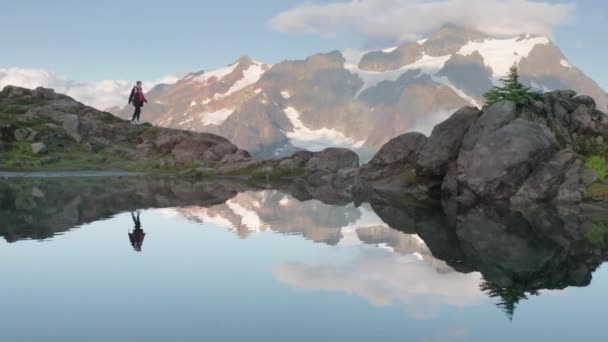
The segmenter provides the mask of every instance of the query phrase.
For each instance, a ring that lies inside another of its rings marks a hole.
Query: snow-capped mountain
[[[482,94],[506,74],[513,63],[519,66],[523,82],[542,90],[571,89],[595,98],[601,110],[608,110],[608,94],[592,80],[571,64],[554,43],[546,37],[526,35],[514,37],[492,37],[476,31],[448,25],[429,38],[379,51],[337,51],[315,55],[299,61],[287,61],[271,66],[244,57],[227,67],[218,70],[189,74],[175,84],[158,86],[149,93],[150,104],[145,111],[145,119],[157,125],[221,134],[258,157],[273,157],[291,153],[296,149],[319,150],[328,146],[346,146],[368,156],[393,137],[408,131],[419,131],[428,135],[434,126],[463,105],[479,106],[483,104]],[[125,108],[122,115],[128,116],[131,109]]]

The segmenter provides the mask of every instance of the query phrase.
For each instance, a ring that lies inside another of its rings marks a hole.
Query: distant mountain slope
[[[608,94],[596,83],[571,64],[555,44],[545,37],[526,35],[499,38],[448,24],[427,39],[379,51],[360,52],[338,51],[315,55],[299,61],[287,61],[271,66],[243,57],[227,67],[212,71],[189,74],[174,85],[161,85],[149,92],[150,104],[145,111],[145,119],[156,125],[221,134],[261,159],[286,155],[298,149],[319,150],[328,146],[343,146],[355,149],[364,155],[369,155],[393,137],[408,131],[418,131],[428,134],[435,125],[457,109],[465,105],[482,106],[482,94],[504,76],[513,63],[518,64],[523,82],[541,90],[571,89],[595,98],[600,110],[608,110]],[[132,110],[124,108],[121,115],[128,116]]]

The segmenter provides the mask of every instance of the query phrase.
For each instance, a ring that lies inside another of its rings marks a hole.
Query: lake
[[[480,341],[606,341],[605,309],[608,305],[608,268],[603,264],[608,258],[608,209],[597,205],[565,208],[524,208],[515,210],[500,206],[468,209],[422,204],[405,197],[376,196],[359,203],[298,184],[276,185],[150,177],[38,178],[0,180],[0,303],[0,337],[2,341]]]

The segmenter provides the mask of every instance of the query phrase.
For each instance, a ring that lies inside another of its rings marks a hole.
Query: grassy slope
[[[22,100],[15,104],[6,105],[0,104],[0,124],[9,124],[17,129],[31,129],[37,132],[35,142],[44,142],[47,148],[47,153],[36,155],[32,154],[31,145],[34,141],[14,141],[9,150],[0,152],[0,170],[11,171],[35,171],[72,170],[106,170],[117,169],[137,171],[173,172],[187,169],[193,166],[169,167],[161,167],[149,160],[131,161],[107,152],[102,148],[87,151],[82,143],[77,143],[63,135],[58,135],[57,130],[46,126],[51,122],[41,119],[37,119],[26,121],[18,119],[20,115],[25,114],[31,107],[44,105],[44,102],[28,102]],[[122,122],[118,117],[112,122]]]

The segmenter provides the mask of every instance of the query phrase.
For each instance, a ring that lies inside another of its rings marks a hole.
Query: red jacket
[[[129,97],[129,103],[134,103],[132,104],[136,107],[143,107],[147,100],[145,97],[142,89],[135,86],[133,88]]]

